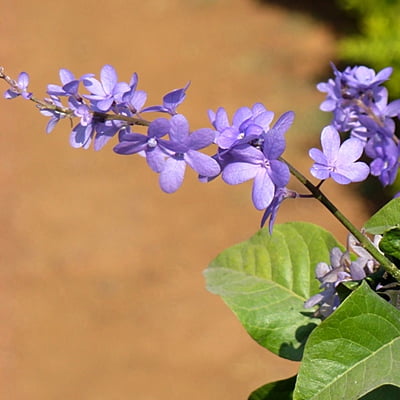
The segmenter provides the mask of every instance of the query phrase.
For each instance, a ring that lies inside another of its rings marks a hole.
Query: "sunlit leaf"
[[[319,290],[319,283],[315,278],[314,270],[317,263],[322,261],[329,262],[329,249],[339,245],[332,235],[314,224],[294,222],[275,226],[273,234],[269,234],[267,229],[262,229],[247,241],[227,249],[216,258],[205,272],[208,290],[221,296],[238,318],[248,332],[257,342],[279,356],[297,361],[301,359],[304,345],[310,333],[320,321],[312,317],[310,310],[305,310],[302,303]]]
[[[314,400],[357,399],[378,387],[385,385],[400,386],[400,311],[384,300],[371,290],[365,282],[351,294],[330,317],[325,320],[312,332],[306,345],[302,364],[299,371],[294,397],[295,400]]]

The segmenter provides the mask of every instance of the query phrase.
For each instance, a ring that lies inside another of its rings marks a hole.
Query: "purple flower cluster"
[[[27,90],[29,83],[29,75],[25,72],[21,72],[16,82],[11,80],[9,82],[11,87],[4,93],[4,97],[7,99],[12,99],[21,96],[26,99],[30,99],[32,95],[33,94],[27,91]]]
[[[284,135],[291,125],[294,119],[294,114],[291,110],[283,114],[271,128],[270,125],[275,114],[268,110],[260,103],[255,103],[252,108],[242,107],[235,112],[230,123],[225,108],[220,108],[215,112],[209,110],[209,117],[213,125],[218,132],[215,141],[218,146],[218,151],[214,156],[220,165],[224,182],[234,185],[253,179],[252,200],[256,209],[265,211],[261,223],[262,227],[269,217],[271,230],[279,207],[283,200],[290,197],[295,197],[295,193],[286,189],[290,176],[289,167],[280,158],[285,149],[286,144]]]
[[[394,117],[399,117],[400,111],[400,99],[388,104],[388,90],[380,84],[389,79],[393,68],[386,68],[377,73],[373,70],[364,66],[348,67],[343,71],[339,71],[333,64],[334,79],[316,85],[319,91],[327,93],[327,97],[320,106],[321,110],[334,113],[331,125],[339,132],[349,134],[351,142],[345,145],[345,149],[341,149],[340,155],[337,144],[337,135],[332,134],[332,129],[330,136],[336,136],[330,141],[325,138],[325,147],[330,149],[323,152],[327,160],[323,160],[314,150],[311,156],[315,162],[311,172],[316,178],[325,179],[327,168],[334,172],[331,175],[338,183],[346,183],[364,180],[367,176],[365,167],[358,168],[358,173],[348,175],[344,174],[347,179],[340,178],[335,179],[335,162],[340,171],[350,171],[348,162],[342,165],[346,158],[345,153],[349,151],[349,147],[355,148],[352,154],[360,156],[363,152],[371,161],[369,165],[371,175],[378,177],[381,183],[385,186],[393,183],[396,177],[399,166],[399,146],[398,139],[395,135],[395,126]],[[321,174],[321,165],[325,170],[325,174]],[[353,139],[359,140],[358,146]],[[358,158],[352,157],[354,163]]]
[[[136,123],[142,124],[140,113],[152,111],[165,112],[172,115],[176,113],[177,106],[184,100],[187,87],[175,90],[165,95],[163,105],[143,108],[147,98],[146,92],[137,89],[138,81],[138,75],[134,73],[129,82],[119,82],[115,69],[110,65],[104,65],[100,72],[100,79],[96,78],[94,74],[86,74],[77,79],[72,72],[66,69],[61,69],[59,73],[61,85],[49,84],[46,91],[50,97],[45,100],[45,104],[40,107],[41,113],[50,118],[46,130],[47,134],[52,131],[59,120],[66,117],[77,117],[81,120],[73,127],[70,137],[70,145],[76,148],[89,148],[92,143],[95,150],[100,150],[113,137],[119,132],[129,132],[130,127]],[[80,86],[84,87],[88,93],[79,94]],[[67,105],[63,107],[62,98],[66,98]]]
[[[274,113],[260,103],[237,109],[231,120],[223,107],[207,112],[213,128],[202,128],[191,132],[186,118],[176,110],[185,99],[190,82],[180,89],[172,90],[163,97],[162,104],[144,107],[147,97],[146,91],[138,90],[138,76],[135,72],[128,83],[119,81],[116,71],[110,64],[101,68],[99,79],[92,72],[76,78],[71,71],[62,68],[59,73],[61,84],[48,84],[47,91],[48,97],[42,101],[34,98],[28,90],[29,76],[23,71],[16,82],[0,71],[0,78],[6,80],[10,87],[3,96],[10,99],[20,96],[34,101],[43,115],[50,117],[45,132],[50,133],[62,118],[78,118],[70,133],[70,144],[75,148],[88,148],[92,145],[95,150],[101,150],[111,138],[118,137],[119,143],[114,146],[114,152],[123,155],[139,154],[144,157],[152,170],[159,174],[159,183],[162,190],[168,193],[176,192],[183,183],[186,167],[190,167],[199,174],[199,180],[207,182],[221,175],[223,182],[233,185],[252,180],[252,200],[256,210],[264,210],[261,226],[269,219],[269,229],[272,230],[279,207],[285,199],[302,196],[287,188],[290,176],[289,165],[281,158],[286,146],[285,133],[293,123],[294,113],[289,111],[280,116],[273,125]],[[393,118],[400,115],[400,99],[388,104],[388,91],[381,85],[391,74],[391,67],[377,73],[366,67],[346,68],[342,73],[334,67],[335,78],[318,85],[319,90],[328,94],[321,106],[321,110],[333,112],[334,118],[331,125],[323,129],[321,137],[322,151],[313,147],[309,153],[314,162],[310,173],[321,181],[331,177],[340,184],[363,181],[370,173],[379,177],[384,186],[394,181],[399,165],[399,150],[398,139],[394,136],[395,124]],[[148,121],[142,115],[150,112],[164,113],[168,116]],[[212,157],[199,151],[213,144],[218,149]],[[370,166],[359,160],[363,153],[372,159]],[[340,133],[348,132],[350,137],[341,144]]]
[[[336,246],[330,252],[330,264],[323,262],[318,263],[315,271],[316,277],[321,283],[320,287],[323,291],[313,296],[306,301],[304,305],[305,308],[310,308],[319,305],[316,315],[325,318],[331,314],[340,304],[340,299],[337,290],[338,285],[345,281],[359,281],[373,273],[379,268],[379,264],[370,255],[357,241],[351,234],[348,238],[347,248],[344,252]],[[377,235],[374,239],[374,245],[377,247],[382,236]],[[350,256],[350,250],[356,255],[357,259],[353,261]]]
[[[160,174],[159,180],[162,190],[168,193],[173,193],[180,187],[183,181],[187,164],[199,174],[204,176],[211,177],[219,174],[220,167],[217,161],[211,157],[198,151],[203,148],[208,146],[214,142],[215,136],[214,130],[205,128],[194,131],[190,134],[188,122],[184,116],[180,114],[174,114],[170,120],[163,118],[156,119],[149,124],[147,135],[132,133],[125,131],[120,137],[120,143],[113,148],[116,153],[125,155],[139,153],[145,156],[148,164],[152,170]],[[169,136],[169,140],[163,139],[167,135]]]
[[[106,65],[101,69],[99,80],[92,74],[86,74],[77,78],[68,69],[61,69],[59,73],[61,84],[49,84],[47,88],[48,97],[43,101],[35,100],[42,114],[50,118],[46,129],[47,133],[51,132],[59,121],[64,118],[78,118],[79,122],[73,127],[70,137],[70,144],[75,148],[88,148],[92,145],[95,150],[100,150],[112,137],[117,136],[120,142],[113,149],[118,154],[125,155],[138,154],[144,157],[152,170],[159,174],[159,183],[162,190],[168,193],[174,193],[182,185],[187,165],[198,173],[200,181],[209,181],[220,175],[226,183],[234,185],[253,179],[252,199],[255,207],[259,210],[265,210],[261,223],[262,227],[269,218],[269,227],[271,232],[280,204],[287,198],[297,197],[297,193],[287,189],[290,173],[287,164],[280,159],[286,145],[284,136],[294,120],[294,113],[290,111],[285,113],[271,126],[275,114],[260,103],[254,104],[252,108],[242,107],[236,111],[231,123],[224,108],[220,108],[215,112],[209,110],[209,118],[214,128],[203,128],[191,132],[186,117],[177,112],[177,107],[184,101],[189,84],[180,89],[176,89],[164,95],[161,105],[144,107],[147,97],[146,92],[137,89],[138,77],[135,72],[128,83],[119,81],[115,69],[110,65]],[[29,82],[27,73],[21,73],[20,77],[4,95],[8,98],[13,98],[21,95],[27,99],[32,95],[26,90]],[[170,118],[157,118],[152,121],[148,121],[142,118],[142,113],[157,112],[168,114]],[[199,151],[211,145],[216,145],[218,149],[216,154],[212,157]],[[145,133],[137,132],[138,127],[146,129]],[[87,91],[83,94],[79,93],[82,87]]]

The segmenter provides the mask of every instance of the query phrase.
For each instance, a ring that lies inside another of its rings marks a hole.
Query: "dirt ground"
[[[50,136],[43,133],[47,120],[28,103],[19,99],[11,101],[0,100],[1,263],[0,270],[0,398],[7,400],[62,400],[245,399],[252,390],[264,383],[293,375],[299,365],[277,358],[252,341],[221,299],[205,291],[202,271],[220,251],[251,236],[257,230],[261,214],[252,208],[249,185],[229,187],[218,180],[207,185],[199,183],[191,172],[177,194],[165,195],[158,187],[157,176],[148,169],[140,157],[123,157],[112,153],[112,143],[100,152],[71,149],[68,144],[69,122],[63,121]],[[97,0],[56,2],[4,1],[0,18],[0,62],[13,77],[22,70],[30,72],[32,90],[41,98],[48,83],[58,83],[58,70],[64,66],[79,74],[98,71],[106,62],[115,66],[121,80],[128,80],[135,70],[139,75],[139,88],[149,92],[149,104],[158,104],[164,93],[192,81],[186,102],[180,109],[190,119],[192,128],[209,126],[206,111],[223,105],[232,113],[236,108],[260,101],[278,114],[291,109],[297,113],[295,124],[288,134],[288,158],[306,172],[311,163],[306,154],[306,147],[317,144],[319,131],[328,118],[317,110],[323,96],[315,90],[316,77],[328,74],[328,61],[335,58],[335,36],[328,26],[306,14],[250,0]],[[313,200],[299,200],[283,206],[277,221],[303,220],[322,224],[344,241],[345,231]],[[348,189],[327,184],[327,191],[358,226],[365,220],[366,212]]]

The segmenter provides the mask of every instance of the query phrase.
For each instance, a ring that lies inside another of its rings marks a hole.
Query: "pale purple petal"
[[[336,160],[337,154],[339,150],[340,144],[340,138],[339,134],[335,128],[329,125],[322,130],[321,137],[321,143],[323,151],[329,163],[330,163]]]
[[[212,129],[206,128],[202,128],[191,133],[188,139],[188,145],[191,149],[196,150],[198,150],[208,146],[214,142],[214,140],[216,132]]]
[[[130,101],[129,100],[131,106],[137,111],[140,111],[145,103],[147,99],[147,93],[144,91],[142,91],[138,90],[140,91],[135,91],[133,95],[131,96]]]
[[[179,143],[185,143],[188,137],[189,133],[189,126],[188,122],[185,117],[181,114],[177,114],[172,117],[170,121],[170,126],[171,126],[169,134],[172,142],[173,141]]]
[[[355,138],[351,138],[344,141],[340,147],[337,158],[337,162],[341,164],[348,164],[352,163],[360,158],[364,149],[364,145],[362,141]]]
[[[211,157],[207,155],[194,150],[189,150],[185,155],[185,160],[190,167],[196,171],[199,175],[209,177],[217,176],[220,172],[220,167],[217,161]]]
[[[170,121],[165,118],[157,118],[150,123],[148,130],[148,136],[153,137],[161,137],[165,136],[169,132],[171,128]]]
[[[274,112],[270,111],[266,111],[256,116],[256,118],[254,118],[254,123],[262,127],[265,131],[268,130],[271,123],[274,117]]]
[[[114,68],[110,65],[106,65],[101,69],[100,76],[101,82],[104,89],[105,93],[110,94],[111,94],[114,88],[118,81],[116,72]]]
[[[66,69],[63,68],[59,70],[59,74],[60,80],[62,83],[64,85],[74,80],[75,80],[74,74],[70,71]]]
[[[18,81],[18,85],[20,89],[25,90],[26,90],[29,84],[29,76],[26,72],[22,72],[19,74]]]
[[[114,100],[112,100],[114,99],[110,97],[105,99],[104,99],[97,102],[96,105],[99,110],[104,111],[104,112],[109,110],[111,107]]]
[[[226,110],[224,108],[220,107],[218,109],[216,113],[209,114],[209,117],[211,121],[215,128],[219,131],[221,131],[229,126],[229,122]]]
[[[276,160],[271,160],[270,163],[270,169],[269,167],[268,173],[273,183],[278,187],[282,187],[286,186],[289,182],[290,178],[290,172],[288,166],[283,162]]]
[[[223,169],[222,175],[222,179],[227,183],[233,185],[239,184],[254,178],[260,168],[258,165],[242,162],[236,162],[228,165]]]
[[[275,186],[272,181],[266,170],[262,168],[259,168],[255,177],[254,180],[252,192],[252,198],[254,206],[259,210],[264,210],[269,206],[273,199],[275,191]]]
[[[146,160],[151,169],[155,172],[160,173],[164,168],[166,161],[166,155],[160,148],[156,147],[155,148],[151,150],[146,152],[145,157],[146,155]]]
[[[346,176],[349,179],[353,182],[359,182],[363,181],[368,177],[370,170],[367,164],[363,162],[355,162],[348,166],[340,166],[338,167],[336,172]]]
[[[313,148],[309,150],[309,155],[316,163],[324,165],[327,165],[327,159],[323,152],[319,149],[315,148]]]
[[[337,172],[337,170],[330,172],[330,177],[336,182],[340,184],[347,184],[351,183],[351,180],[345,175],[343,173]]]
[[[160,186],[163,191],[167,193],[172,193],[178,190],[181,185],[182,185],[184,177],[185,170],[186,168],[186,164],[184,160],[178,160],[174,158],[168,158],[165,163],[164,167],[160,174],[159,179]]]
[[[247,107],[241,107],[234,114],[232,122],[234,126],[239,127],[243,122],[252,117],[252,111]]]
[[[90,99],[96,99],[103,98],[106,94],[101,83],[95,78],[91,77],[86,77],[83,81],[84,86],[93,94],[91,95],[84,96]]]
[[[89,147],[91,140],[91,136],[93,132],[93,128],[92,125],[84,126],[80,124],[78,124],[71,132],[70,139],[70,143],[72,147],[77,148],[83,148],[87,149]]]

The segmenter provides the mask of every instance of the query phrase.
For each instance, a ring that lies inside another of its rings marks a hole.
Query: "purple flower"
[[[376,74],[375,71],[364,66],[348,67],[342,72],[337,70],[332,63],[335,78],[317,85],[319,91],[327,93],[327,98],[321,103],[320,110],[333,112],[334,116],[333,120],[331,124],[340,131],[344,132],[357,129],[362,130],[363,124],[359,117],[365,116],[378,121],[381,126],[389,122],[386,117],[394,115],[393,110],[389,108],[385,110],[387,98],[387,90],[379,85],[387,80],[392,72],[392,68],[386,68]]]
[[[276,219],[277,213],[283,201],[288,198],[295,198],[299,196],[296,192],[289,190],[285,187],[280,187],[276,189],[274,197],[272,201],[265,211],[262,218],[261,223],[262,228],[269,217],[269,231],[271,235],[272,233],[274,224]]]
[[[383,69],[377,73],[372,69],[365,66],[357,66],[353,67],[347,67],[341,74],[336,69],[336,74],[340,76],[342,84],[354,89],[359,90],[365,90],[373,88],[381,84],[389,79],[392,73],[393,69],[389,67]]]
[[[189,81],[185,87],[180,89],[176,89],[166,94],[163,98],[163,105],[152,106],[144,108],[141,112],[162,112],[167,113],[171,115],[177,115],[176,109],[184,100],[186,96],[186,91],[191,83]]]
[[[386,186],[393,183],[397,175],[399,164],[399,147],[392,138],[382,135],[376,134],[369,139],[364,150],[368,156],[374,160],[370,163],[371,175],[379,177],[379,179],[383,186]]]
[[[315,272],[316,277],[321,283],[320,288],[324,290],[309,298],[304,304],[304,308],[310,308],[316,305],[320,305],[316,315],[325,318],[329,316],[340,304],[340,299],[336,289],[342,281],[358,281],[363,279],[377,270],[379,265],[374,258],[366,251],[362,247],[352,235],[348,235],[347,250],[343,252],[339,247],[334,247],[330,252],[330,264],[323,262],[317,264]],[[350,249],[359,257],[353,261],[350,256]],[[376,248],[381,237],[378,234],[374,239],[374,244]]]
[[[164,166],[166,157],[170,154],[169,150],[164,146],[165,141],[161,139],[168,134],[170,130],[170,122],[165,118],[158,118],[151,122],[148,128],[147,135],[136,133],[132,133],[122,130],[120,137],[120,143],[115,146],[114,150],[117,154],[128,155],[138,153],[145,156],[148,164],[154,172],[160,173]]]
[[[222,149],[229,149],[238,144],[239,145],[247,141],[247,142],[259,136],[263,132],[268,131],[274,116],[273,112],[266,109],[262,103],[255,103],[252,108],[244,107],[239,108],[234,114],[230,124],[227,113],[225,109],[221,107],[215,112],[210,109],[208,113],[210,121],[218,132],[215,142]]]
[[[105,122],[101,121],[94,121],[93,125],[95,132],[94,139],[94,143],[93,147],[95,151],[101,150],[108,142],[111,138],[115,136],[118,131],[125,126],[123,121],[110,120]]]
[[[88,106],[82,102],[78,101],[75,97],[70,97],[69,101],[69,105],[70,109],[74,111],[74,115],[78,117],[80,117],[80,121],[81,125],[86,126],[91,123],[93,118],[93,114]]]
[[[130,90],[123,95],[122,100],[123,105],[128,109],[131,115],[139,113],[147,99],[147,94],[145,91],[137,90],[138,78],[137,72],[132,75],[129,85]]]
[[[309,151],[309,155],[315,162],[311,169],[312,176],[322,180],[332,177],[338,183],[343,184],[347,184],[351,182],[359,182],[365,180],[369,173],[369,167],[363,162],[356,162],[362,154],[364,145],[360,140],[353,138],[348,139],[340,145],[340,136],[336,129],[331,126],[327,126],[322,130],[321,137],[322,151],[318,149],[314,148]]]
[[[94,134],[94,129],[92,124],[89,124],[85,126],[80,123],[78,123],[73,129],[71,132],[70,137],[70,145],[75,148],[81,148],[88,149],[90,145],[92,138]]]
[[[102,112],[106,112],[110,110],[114,102],[117,104],[122,102],[123,95],[131,90],[130,86],[124,82],[118,82],[116,71],[111,65],[106,65],[101,69],[100,76],[100,81],[90,76],[83,77],[83,83],[87,90],[92,94],[83,96],[90,100],[95,107]]]
[[[75,78],[74,74],[70,71],[66,69],[60,69],[59,74],[60,80],[63,86],[52,84],[47,85],[47,93],[52,96],[69,96],[78,97],[78,92],[80,80]],[[93,76],[91,75],[86,75],[86,77]]]
[[[172,193],[179,189],[183,182],[186,166],[187,164],[199,174],[206,177],[211,177],[219,174],[220,167],[217,161],[211,157],[198,151],[203,148],[208,146],[213,143],[215,136],[215,131],[207,128],[200,129],[190,133],[189,129],[189,125],[185,117],[180,114],[176,114],[169,120],[163,118],[159,118],[150,123],[147,134],[148,136],[136,133],[124,133],[120,135],[120,143],[113,148],[116,153],[125,155],[138,153],[145,156],[148,164],[155,172],[160,173],[159,181],[161,189],[167,193]],[[169,140],[163,138],[168,134]]]
[[[50,133],[55,127],[56,125],[59,121],[67,116],[67,114],[59,111],[55,109],[47,108],[41,108],[40,111],[41,114],[47,117],[51,117],[46,127],[46,133]],[[49,97],[51,98],[46,99],[46,101],[50,106],[50,104],[60,108],[60,109],[64,108],[60,100],[57,96],[51,96]]]
[[[30,99],[32,95],[32,93],[27,91],[27,90],[29,83],[29,75],[25,72],[21,72],[18,77],[17,81],[13,81],[13,86],[4,93],[4,97],[7,99],[13,99],[19,96],[21,96],[26,99]]]
[[[215,135],[215,131],[211,129],[205,128],[194,131],[190,134],[189,129],[189,125],[185,117],[181,114],[177,114],[172,117],[170,121],[170,129],[169,133],[170,141],[164,141],[164,146],[170,150],[171,154],[167,156],[164,167],[160,173],[159,182],[162,190],[168,193],[172,193],[179,189],[183,181],[186,165],[188,165],[201,176],[211,177],[219,174],[220,167],[217,161],[211,157],[198,151],[203,148],[208,146],[214,142]]]
[[[285,149],[285,142],[284,135],[286,131],[292,123],[294,118],[294,113],[290,111],[282,115],[271,129],[267,132],[263,133],[260,148],[255,147],[248,145],[233,150],[231,153],[236,155],[238,161],[234,161],[225,166],[222,173],[222,178],[226,183],[235,185],[254,178],[252,193],[252,198],[254,206],[259,210],[265,209],[270,205],[274,198],[276,188],[280,188],[286,186],[289,181],[290,173],[286,164],[278,159],[282,154]]]

